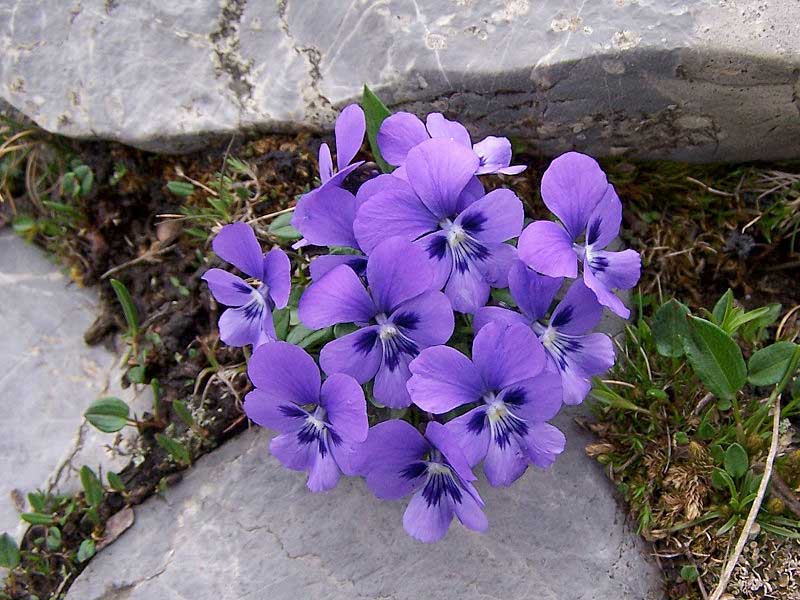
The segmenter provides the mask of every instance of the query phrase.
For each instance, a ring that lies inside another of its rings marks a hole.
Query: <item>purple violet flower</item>
[[[271,453],[288,469],[309,472],[307,486],[313,493],[328,490],[336,486],[341,472],[354,475],[352,465],[354,448],[366,439],[368,431],[366,404],[362,388],[352,377],[344,374],[333,374],[320,385],[320,372],[312,357],[301,348],[285,342],[271,342],[257,348],[249,361],[248,375],[256,388],[245,396],[244,409],[247,416],[259,425],[281,432],[270,443]]]
[[[508,270],[516,255],[516,249],[505,242],[519,235],[524,219],[523,204],[511,190],[501,188],[482,196],[482,186],[471,183],[479,159],[472,151],[452,140],[432,139],[423,142],[409,151],[405,166],[408,181],[392,176],[375,183],[375,190],[358,210],[353,228],[358,244],[368,255],[387,236],[398,235],[416,242],[426,253],[435,274],[435,286],[443,289],[457,312],[473,313],[488,301],[491,286],[506,287]]]
[[[327,143],[321,144],[319,152],[319,169],[321,186],[301,197],[296,206],[292,220],[292,225],[305,236],[292,246],[298,248],[308,245],[348,245],[345,234],[345,243],[332,243],[319,241],[320,237],[329,236],[332,232],[328,230],[320,230],[316,220],[322,219],[323,224],[333,217],[333,225],[346,222],[348,211],[354,213],[351,199],[353,195],[340,188],[346,177],[361,165],[365,161],[351,162],[362,145],[366,129],[365,114],[358,104],[351,104],[342,110],[335,123],[335,129],[337,172],[334,171],[330,149]],[[337,218],[336,209],[340,203],[342,215]],[[336,235],[341,236],[343,232],[336,230]]]
[[[475,175],[499,173],[512,175],[521,173],[527,168],[521,165],[510,166],[512,150],[510,141],[504,137],[489,136],[473,145],[468,131],[460,122],[447,120],[441,113],[428,114],[425,125],[417,116],[407,112],[398,112],[386,118],[381,125],[377,138],[382,156],[389,164],[400,167],[406,162],[407,154],[412,148],[429,139],[434,138],[450,139],[473,151],[478,158],[478,162],[474,171]]]
[[[573,282],[566,294],[553,311],[548,324],[543,321],[557,292],[561,288],[562,279],[543,276],[526,267],[521,261],[516,261],[509,273],[509,286],[511,295],[517,304],[521,313],[499,307],[484,307],[476,313],[474,323],[475,332],[492,322],[519,323],[528,325],[537,335],[548,355],[548,370],[560,373],[564,404],[573,405],[581,403],[591,388],[591,376],[603,374],[613,366],[615,359],[612,340],[604,333],[588,333],[599,323],[603,310],[592,291],[580,280]]]
[[[251,227],[244,223],[234,223],[223,227],[214,239],[212,245],[216,254],[221,258],[256,280],[251,284],[228,272],[218,268],[209,269],[203,276],[216,300],[229,307],[219,319],[220,339],[229,346],[239,347],[249,345],[256,347],[268,341],[276,339],[272,314],[274,308],[283,308],[287,305],[291,287],[290,264],[288,256],[280,248],[274,248],[264,255]]]
[[[448,422],[445,426],[454,433],[470,465],[474,466],[484,459],[484,471],[491,486],[507,486],[517,480],[531,463],[543,468],[551,465],[565,447],[565,437],[558,429],[546,422],[557,414],[561,406],[562,394],[560,379],[556,373],[544,371],[545,355],[541,344],[528,326],[495,322],[484,326],[473,340],[472,361],[452,347],[438,346],[423,350],[410,366],[412,376],[407,385],[413,402],[423,410],[438,414],[478,402],[483,404]]]
[[[446,296],[434,288],[433,272],[422,250],[406,240],[394,236],[377,247],[369,257],[366,269],[367,291],[358,275],[347,265],[337,266],[307,288],[299,303],[299,317],[305,326],[316,329],[340,323],[355,323],[359,330],[327,343],[320,353],[320,365],[327,374],[341,372],[349,374],[362,384],[375,377],[373,392],[376,401],[392,408],[402,408],[411,404],[405,384],[410,376],[408,364],[424,347],[446,343],[454,330],[454,314]]]
[[[544,220],[536,221],[525,228],[518,242],[519,256],[527,265],[540,273],[553,277],[578,277],[577,260],[583,261],[583,280],[595,294],[599,302],[623,318],[630,317],[630,311],[611,290],[615,288],[629,289],[636,285],[640,277],[641,261],[639,254],[631,249],[619,252],[605,251],[606,246],[619,234],[622,209],[620,200],[597,162],[589,156],[575,152],[568,152],[555,159],[544,173],[541,185],[541,195],[548,209],[558,217],[562,224]]]
[[[455,515],[465,527],[481,533],[488,529],[488,521],[482,509],[484,504],[472,482],[476,479],[452,432],[439,423],[429,421],[424,438],[410,423],[399,420],[388,420],[370,428],[367,440],[359,449],[360,471],[366,478],[367,487],[379,498],[385,500],[397,500],[413,492],[413,496],[404,513],[403,524],[406,532],[414,538],[425,543],[436,542],[445,536]]]

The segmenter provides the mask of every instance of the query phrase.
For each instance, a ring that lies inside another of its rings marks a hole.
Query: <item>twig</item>
[[[772,472],[774,460],[777,453],[778,445],[780,418],[781,413],[779,399],[780,394],[774,394],[771,400],[774,412],[772,434],[769,452],[767,456],[764,472],[758,488],[756,497],[753,502],[746,521],[732,553],[729,558],[718,584],[709,600],[719,600],[725,591],[730,578],[748,538],[761,506]]]
[[[176,166],[175,169],[177,175],[182,178],[199,187],[204,190],[208,193],[215,197],[218,197],[218,193],[212,189],[198,181],[190,177],[185,174],[180,166]]]
[[[705,406],[709,404],[714,397],[713,393],[708,392],[704,395],[693,410],[691,414],[693,416],[698,416]]]
[[[797,305],[791,309],[782,319],[776,332],[775,339],[778,340],[780,339],[783,329],[785,325],[791,316],[800,309],[800,305]]]
[[[156,251],[147,251],[142,255],[106,271],[101,277],[101,279],[105,279],[110,276],[128,267],[161,255],[175,248],[176,244],[171,244],[171,245]]]
[[[662,416],[663,416],[666,429],[667,451],[667,456],[666,463],[662,472],[663,475],[666,475],[669,469],[671,461],[672,451],[672,445],[671,434],[665,409],[662,406]]]
[[[250,224],[260,221],[273,218],[275,217],[295,210],[294,206],[274,212],[249,220],[247,223]]]
[[[723,191],[713,188],[702,182],[692,177],[687,177],[685,178],[689,181],[698,185],[707,191],[713,194],[719,195],[725,197],[736,197],[735,194]]]

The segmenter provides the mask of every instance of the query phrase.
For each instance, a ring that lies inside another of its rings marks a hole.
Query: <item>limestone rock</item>
[[[492,133],[517,136],[549,155],[573,148],[594,154],[697,160],[779,159],[800,157],[800,4],[795,0],[563,0],[548,3],[525,0],[392,0],[385,2],[330,0],[326,2],[221,0],[177,0],[159,5],[128,0],[0,0],[0,95],[46,129],[70,136],[117,140],[152,151],[181,152],[236,133],[306,127],[330,127],[336,109],[358,98],[364,82],[378,91],[392,106],[422,113],[435,109],[466,121],[476,136]]]
[[[401,524],[405,502],[378,502],[358,479],[342,479],[334,491],[315,495],[306,491],[304,474],[284,470],[268,452],[269,433],[263,430],[250,430],[199,460],[178,485],[138,507],[134,526],[93,560],[72,586],[66,600],[181,598],[227,600],[250,598],[330,600],[506,599],[654,600],[661,597],[659,574],[615,502],[614,491],[597,465],[582,451],[588,438],[566,415],[557,419],[568,438],[568,448],[550,471],[530,471],[511,488],[491,489],[482,476],[478,482],[491,526],[487,534],[477,535],[454,523],[444,541],[426,546],[406,536]]]
[[[83,412],[97,397],[113,395],[123,398],[138,412],[152,407],[152,398],[147,389],[139,395],[134,389],[122,390],[119,385],[118,355],[103,347],[87,347],[82,336],[96,316],[96,292],[76,287],[39,249],[25,242],[9,230],[2,230],[0,234],[0,361],[4,368],[0,383],[0,532],[22,533],[18,513],[27,510],[26,494],[37,489],[48,489],[55,492],[70,492],[80,489],[78,470],[86,464],[96,471],[120,470],[131,460],[127,454],[134,444],[134,431],[128,427],[120,438],[99,432],[84,421]]]

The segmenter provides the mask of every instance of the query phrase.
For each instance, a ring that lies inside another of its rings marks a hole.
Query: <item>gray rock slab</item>
[[[80,488],[78,471],[84,463],[96,471],[121,470],[130,460],[128,453],[133,445],[133,429],[118,437],[101,433],[84,422],[82,413],[99,395],[121,396],[139,411],[150,407],[153,398],[146,392],[119,389],[120,373],[116,366],[119,356],[103,347],[88,347],[83,340],[83,334],[96,317],[97,299],[95,292],[75,286],[41,251],[7,230],[0,230],[0,363],[3,367],[0,377],[0,532],[21,533],[18,513],[27,510],[26,494],[39,488],[66,493]]]
[[[336,109],[358,98],[364,82],[378,91],[391,107],[424,113],[434,109],[465,120],[475,135],[502,134],[520,137],[549,155],[573,148],[594,154],[704,161],[797,158],[800,154],[800,5],[796,0],[441,0],[329,0],[323,3],[294,0],[177,0],[167,3],[135,0],[0,0],[0,95],[47,130],[70,136],[116,140],[149,150],[179,152],[197,148],[211,140],[243,132],[330,127]]]
[[[405,502],[381,502],[372,497],[360,479],[343,479],[333,491],[316,495],[307,492],[304,475],[283,469],[268,452],[269,432],[253,429],[199,460],[179,484],[136,508],[136,521],[131,529],[94,559],[69,590],[67,600],[211,599],[328,600],[418,600],[423,599],[502,600],[653,600],[661,597],[659,574],[618,507],[611,486],[595,463],[582,451],[589,438],[565,415],[558,422],[568,435],[568,448],[550,471],[530,471],[511,488],[493,489],[481,478],[479,483],[491,529],[481,536],[454,524],[446,538],[435,546],[417,543],[404,533],[401,522]]]

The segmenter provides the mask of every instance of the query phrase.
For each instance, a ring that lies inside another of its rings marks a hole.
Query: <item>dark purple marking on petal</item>
[[[430,258],[438,260],[442,260],[446,254],[447,242],[446,238],[442,236],[434,236],[429,241],[426,249],[429,257]]]
[[[485,428],[487,424],[487,417],[485,411],[477,410],[472,416],[469,420],[466,427],[468,431],[476,435],[480,434]]]
[[[422,492],[422,496],[426,501],[428,506],[438,505],[444,496],[449,496],[455,502],[460,504],[462,500],[462,491],[451,472],[438,472],[429,475]]]
[[[232,285],[238,292],[245,293],[251,293],[253,290],[253,288],[245,283],[240,281],[235,281]]]
[[[600,233],[600,229],[602,222],[602,218],[598,218],[591,222],[586,238],[586,244],[591,245],[595,243],[599,237]]]
[[[392,322],[398,327],[411,330],[416,329],[420,321],[419,315],[412,312],[402,312],[392,317]]]
[[[528,427],[527,422],[517,417],[509,412],[494,423],[493,434],[494,432],[494,439],[500,448],[504,448],[509,444],[512,435],[523,437],[528,434]]]
[[[256,299],[254,299],[243,307],[243,314],[246,319],[251,321],[256,319],[260,319],[264,311],[265,305]]]
[[[590,258],[589,264],[590,268],[595,272],[603,272],[609,266],[609,262],[607,258],[603,256],[594,256]]]
[[[319,430],[312,422],[307,420],[305,424],[297,431],[297,440],[302,445],[307,445],[312,443],[320,438]]]
[[[484,230],[484,225],[488,219],[480,212],[474,212],[467,215],[461,222],[461,227],[468,233],[472,235],[479,233]]]
[[[551,321],[550,325],[555,328],[562,327],[566,325],[572,320],[573,310],[574,307],[572,305],[568,305],[556,315],[556,317]]]
[[[305,418],[308,414],[300,408],[293,404],[283,404],[279,407],[279,411],[285,416],[291,418]]]
[[[374,329],[370,329],[361,333],[353,345],[354,349],[363,354],[369,354],[372,350],[377,342],[378,338],[378,332]]]
[[[423,475],[427,472],[427,467],[426,463],[420,461],[409,464],[408,466],[401,470],[400,475],[404,478],[408,480],[413,480]]]
[[[383,339],[384,362],[389,371],[394,371],[398,368],[401,359],[401,355],[405,354],[414,359],[419,353],[419,349],[415,342],[403,335],[402,332]]]
[[[516,387],[507,391],[503,397],[503,403],[513,406],[520,406],[526,402],[526,398],[525,389],[521,387]]]
[[[561,335],[556,335],[549,345],[548,351],[558,364],[561,370],[565,369],[567,365],[566,355],[570,353],[578,353],[583,347],[580,338],[571,336]]]
[[[470,259],[477,261],[485,261],[490,255],[488,248],[476,240],[466,236],[458,245],[453,248],[453,252],[455,264],[460,273],[464,273],[469,269]]]
[[[329,427],[327,427],[327,430],[329,434],[331,441],[334,445],[338,446],[342,444],[342,439],[336,431]]]

